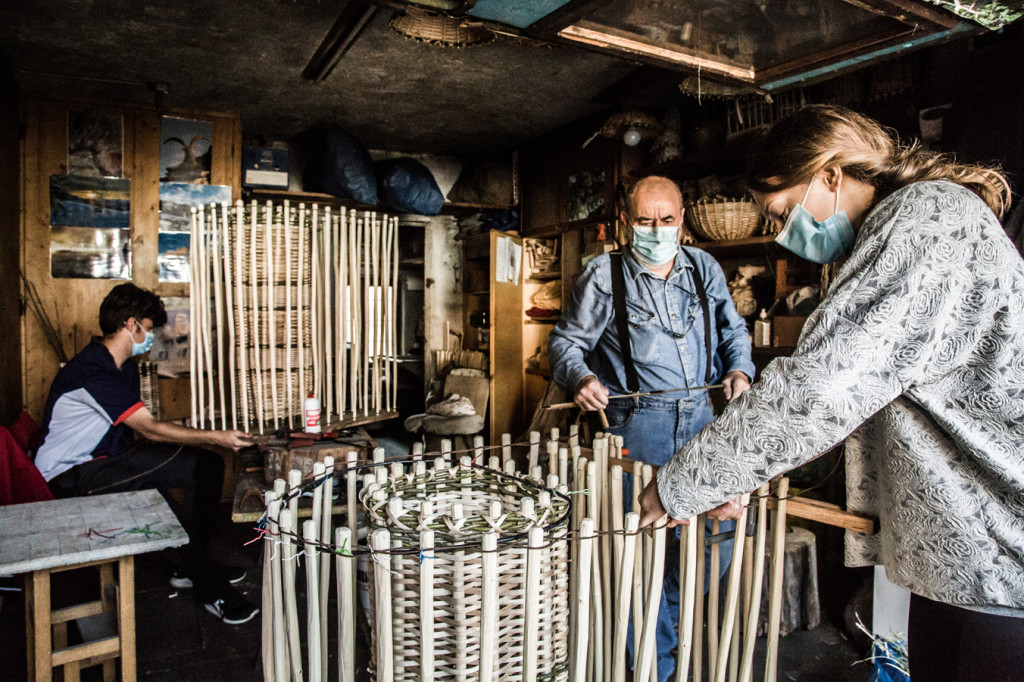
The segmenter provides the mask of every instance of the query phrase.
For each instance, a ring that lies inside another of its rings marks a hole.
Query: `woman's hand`
[[[656,478],[647,485],[641,493],[639,498],[641,510],[639,524],[640,529],[651,526],[667,513],[662,504],[658,490]],[[679,525],[686,525],[689,521],[678,521],[669,517],[667,527],[672,528]]]

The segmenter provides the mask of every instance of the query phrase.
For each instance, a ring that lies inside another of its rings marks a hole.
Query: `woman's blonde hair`
[[[947,180],[961,185],[976,193],[1000,219],[1010,204],[1010,190],[1007,180],[998,170],[980,165],[960,164],[948,156],[923,149],[916,143],[904,145],[873,119],[843,107],[828,105],[810,105],[780,120],[767,131],[749,160],[747,179],[750,189],[764,193],[773,192],[807,182],[815,173],[829,166],[838,166],[849,176],[874,186],[882,197],[913,182],[933,180]]]

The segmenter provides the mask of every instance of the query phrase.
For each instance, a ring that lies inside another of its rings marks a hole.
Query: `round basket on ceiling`
[[[487,43],[495,39],[495,33],[480,24],[468,22],[441,14],[410,8],[396,13],[390,21],[391,28],[404,37],[421,42],[448,47],[465,47]]]

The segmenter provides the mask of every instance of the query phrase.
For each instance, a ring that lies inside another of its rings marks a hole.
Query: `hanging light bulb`
[[[623,135],[623,142],[628,146],[636,146],[641,140],[641,132],[635,127],[629,127]]]

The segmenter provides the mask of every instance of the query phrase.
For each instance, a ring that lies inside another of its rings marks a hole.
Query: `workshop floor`
[[[237,627],[219,623],[185,590],[176,590],[168,585],[169,566],[160,554],[136,557],[136,614],[138,679],[173,682],[190,681],[255,681],[263,679],[260,662],[260,617]],[[869,679],[872,670],[867,664],[853,665],[865,653],[850,642],[834,624],[825,623],[810,631],[798,630],[781,639],[777,679],[801,682],[859,682]],[[13,681],[25,679],[24,610],[22,594],[3,590],[0,595],[0,680]],[[218,530],[220,551],[216,558],[224,564],[255,567],[260,559],[258,542],[247,547],[242,544],[254,537],[252,530],[242,525],[233,525],[225,521]],[[243,593],[256,604],[260,598],[260,572],[253,567],[240,585]],[[81,590],[88,575],[70,576],[66,584],[54,586],[54,602],[59,602],[63,595]],[[370,679],[365,669],[368,652],[362,637],[357,637],[357,654],[360,660],[360,682]],[[83,672],[82,680],[100,679],[98,667]],[[763,640],[758,641],[757,660],[763,660]],[[12,579],[0,579],[0,587],[17,585]],[[330,653],[331,666],[335,666],[336,654],[333,648]],[[332,622],[331,634],[333,647],[334,630]]]

